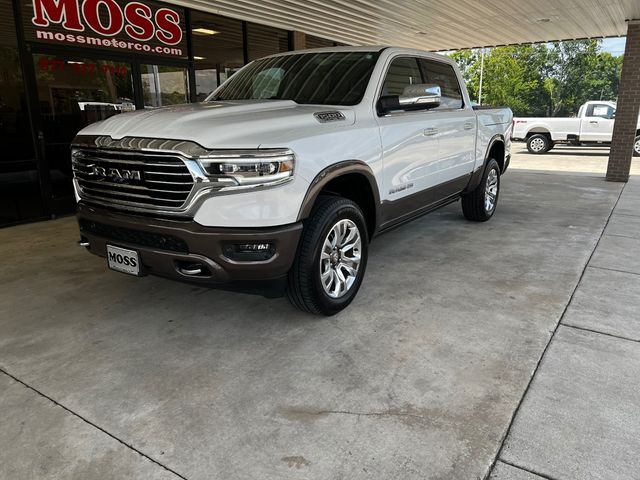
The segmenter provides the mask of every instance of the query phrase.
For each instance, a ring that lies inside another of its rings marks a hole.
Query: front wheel
[[[368,236],[365,219],[359,207],[352,201],[341,197],[329,196],[321,196],[305,224],[296,258],[288,276],[287,295],[292,304],[302,310],[313,314],[334,315],[349,305],[359,290],[365,272],[368,255]]]
[[[640,135],[639,135],[635,138],[634,149],[634,156],[636,157],[640,157]]]
[[[552,143],[550,139],[547,135],[539,134],[535,134],[530,137],[527,141],[527,148],[530,154],[543,154],[549,151],[552,147]]]
[[[499,165],[495,159],[490,159],[487,165],[480,183],[474,190],[462,196],[461,200],[463,213],[468,220],[482,222],[489,220],[495,212],[498,200],[500,188],[500,169]]]

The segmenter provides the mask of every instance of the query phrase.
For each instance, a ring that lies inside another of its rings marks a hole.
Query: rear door
[[[615,113],[615,108],[607,104],[591,103],[586,106],[585,116],[582,118],[580,140],[587,142],[611,142],[612,136]]]

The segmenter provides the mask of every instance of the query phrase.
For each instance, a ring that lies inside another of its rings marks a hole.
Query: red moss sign
[[[134,53],[181,57],[186,56],[186,46],[183,9],[173,8],[147,1],[103,0],[34,0],[25,6],[25,30],[28,41],[64,44],[80,47],[117,49]]]

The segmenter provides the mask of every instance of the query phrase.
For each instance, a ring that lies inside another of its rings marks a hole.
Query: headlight
[[[264,150],[230,151],[211,152],[198,158],[200,165],[210,178],[228,182],[230,186],[225,186],[220,190],[226,190],[280,184],[292,179],[294,173],[295,159],[292,151],[285,149],[269,149]]]

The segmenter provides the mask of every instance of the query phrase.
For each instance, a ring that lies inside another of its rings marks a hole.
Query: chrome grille
[[[194,186],[194,179],[185,163],[179,156],[154,153],[92,149],[82,149],[74,151],[72,161],[74,174],[79,190],[80,197],[84,200],[110,205],[122,205],[135,206],[147,209],[180,210],[184,207]]]

